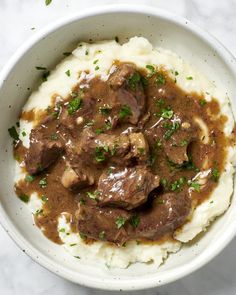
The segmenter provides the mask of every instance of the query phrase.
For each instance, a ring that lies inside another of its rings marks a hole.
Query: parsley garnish
[[[163,85],[166,83],[166,80],[163,74],[158,74],[156,78],[157,85],[158,84]]]
[[[204,99],[200,99],[199,102],[200,106],[202,107],[206,105],[207,101]]]
[[[98,60],[95,60],[94,59],[93,64],[98,64],[96,63],[100,60],[96,59]]]
[[[179,179],[172,183],[170,188],[171,188],[172,191],[180,191],[182,187],[186,182],[186,178],[184,177],[180,177]]]
[[[136,214],[132,216],[129,222],[130,222],[131,225],[135,228],[137,228],[140,222],[140,218],[139,215]]]
[[[16,142],[19,138],[19,136],[17,132],[15,127],[13,125],[12,127],[8,129],[9,134]]]
[[[111,111],[112,109],[109,105],[105,105],[99,108],[99,112],[103,115],[108,115]]]
[[[49,199],[45,196],[47,195],[42,195],[41,198],[41,199],[45,204],[48,200]]]
[[[47,180],[45,176],[44,178],[42,178],[39,182],[40,187],[42,188],[46,188],[47,184]]]
[[[46,67],[36,66],[35,68],[38,70],[47,70],[47,68]]]
[[[96,71],[99,70],[99,66],[96,66],[95,69]]]
[[[169,185],[168,184],[167,179],[163,178],[160,180],[161,185],[165,188]]]
[[[22,131],[22,136],[25,137],[27,135],[25,131]]]
[[[199,194],[200,190],[200,184],[196,182],[192,181],[189,183],[189,186],[194,189],[194,191],[198,192]]]
[[[193,77],[191,76],[186,77],[187,80],[193,80]]]
[[[57,140],[58,138],[58,136],[55,132],[54,134],[51,134],[50,138],[51,136],[51,140]]]
[[[212,177],[213,181],[217,182],[219,180],[220,174],[219,170],[217,168],[213,168],[212,171]]]
[[[124,217],[120,216],[118,218],[117,216],[115,223],[118,229],[119,229],[125,225],[126,219]]]
[[[52,0],[45,0],[45,5],[47,6],[51,4],[52,2]]]
[[[58,231],[64,233],[65,233],[65,228],[62,228]]]
[[[67,107],[67,112],[68,110],[69,115],[71,115],[79,109],[81,108],[82,100],[80,98],[76,97],[77,98],[73,98],[69,103]]]
[[[29,174],[25,176],[25,181],[30,182],[30,183],[34,181],[35,180],[35,176],[31,175],[30,176]]]
[[[45,71],[47,72],[44,72],[42,76],[42,80],[43,82],[47,81],[48,76],[50,75],[50,71]]]
[[[163,109],[162,108],[160,115],[162,118],[167,119],[171,119],[174,113],[173,110],[172,111],[170,107],[168,107]]]
[[[170,129],[166,131],[164,135],[164,139],[166,139],[166,140],[170,139],[173,134],[180,128],[180,124],[177,122],[173,122],[173,124],[165,124],[165,126],[163,125],[164,128],[168,129]]]
[[[105,237],[105,231],[101,231],[99,234],[99,239],[103,240]]]
[[[155,72],[155,67],[151,65],[146,65],[146,69],[148,69],[150,73],[149,74],[148,76],[151,77]]]
[[[29,196],[25,194],[23,194],[19,196],[20,200],[26,203],[30,202],[29,201]]]
[[[89,53],[89,51],[87,49],[85,52],[85,55],[88,55]]]
[[[69,52],[64,52],[63,55],[65,56],[69,56],[73,53]]]
[[[162,98],[158,100],[157,99],[156,104],[159,108],[160,107],[164,106],[165,102]]]
[[[119,114],[119,118],[122,119],[123,119],[128,116],[131,116],[132,114],[130,107],[131,106],[125,105],[123,105],[120,110]]]
[[[95,160],[98,162],[102,162],[106,160],[105,154],[109,152],[109,147],[107,146],[102,146],[100,147],[96,147],[95,152]]]
[[[69,77],[71,76],[71,74],[70,70],[68,70],[64,73]]]
[[[179,75],[178,71],[176,71],[174,72],[175,76]]]
[[[138,85],[141,80],[141,78],[138,72],[135,72],[128,80],[129,87],[133,90],[135,90],[136,89]]]
[[[97,197],[102,193],[99,191],[95,191],[93,192],[87,192],[87,196],[88,195],[90,199],[97,201]]]
[[[103,133],[104,132],[103,129],[99,128],[95,130],[95,133],[98,135]]]

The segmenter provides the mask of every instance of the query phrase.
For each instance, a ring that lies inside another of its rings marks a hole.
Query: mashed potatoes
[[[221,113],[227,116],[228,120],[224,130],[226,135],[230,135],[234,126],[234,120],[231,111],[227,95],[219,89],[203,75],[198,72],[174,53],[168,50],[160,48],[154,48],[145,38],[139,37],[135,37],[130,39],[126,44],[121,45],[114,41],[103,41],[92,44],[82,43],[73,51],[73,54],[63,60],[50,75],[47,81],[43,83],[36,92],[32,93],[22,111],[41,110],[46,109],[51,103],[51,97],[57,95],[63,98],[67,97],[74,86],[84,78],[85,71],[89,71],[91,78],[98,74],[105,81],[114,60],[118,60],[124,62],[133,62],[140,68],[144,68],[148,64],[164,67],[174,79],[175,78],[178,85],[187,92],[196,92],[204,95],[206,100],[210,101],[212,97],[217,98],[221,109]],[[201,232],[205,230],[211,221],[226,211],[230,204],[230,200],[233,190],[233,182],[235,149],[228,148],[227,162],[223,173],[221,174],[218,185],[209,198],[196,208],[188,221],[182,228],[177,230],[174,235],[175,240],[161,243],[140,244],[135,241],[128,242],[125,247],[117,247],[105,242],[97,242],[90,245],[84,243],[78,234],[72,232],[69,225],[66,220],[66,212],[61,215],[58,224],[58,230],[60,237],[64,244],[65,249],[77,258],[89,260],[94,259],[98,260],[110,267],[126,268],[130,263],[141,262],[154,262],[158,267],[168,255],[168,253],[173,253],[179,250],[181,246],[181,242],[185,243],[191,240]],[[25,147],[29,147],[29,135],[33,124],[21,119],[20,124],[20,137]],[[30,210],[34,213],[41,208],[42,202],[34,193],[29,204]],[[16,181],[24,177],[24,174],[17,163],[16,176]],[[204,176],[201,171],[198,176],[200,180]],[[26,136],[22,136],[22,131],[26,131]],[[65,74],[70,69],[70,75]],[[177,77],[173,74],[178,72]],[[191,79],[186,79],[186,77],[191,77]]]

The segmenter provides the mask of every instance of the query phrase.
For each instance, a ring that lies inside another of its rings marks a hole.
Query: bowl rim
[[[164,271],[160,277],[151,276],[143,278],[140,280],[133,278],[126,280],[119,279],[115,280],[111,278],[107,279],[98,279],[94,276],[89,277],[71,270],[66,269],[34,248],[20,233],[8,217],[1,203],[0,204],[0,223],[11,238],[25,253],[42,266],[54,273],[62,277],[80,285],[98,289],[109,290],[117,290],[121,291],[130,290],[140,290],[160,286],[177,280],[195,271],[207,263],[223,250],[224,247],[233,239],[236,234],[236,218],[230,227],[225,230],[221,238],[220,243],[212,245],[211,252],[203,252],[195,259],[191,261],[186,265],[177,267],[173,270]],[[220,58],[225,62],[227,66],[232,72],[236,79],[236,58],[213,36],[184,18],[162,9],[156,8],[149,5],[140,5],[112,4],[85,9],[79,12],[71,14],[56,21],[52,22],[37,32],[25,42],[19,48],[8,61],[0,73],[0,89],[5,80],[15,65],[28,50],[38,42],[53,32],[68,24],[80,19],[84,19],[90,17],[102,14],[117,13],[139,13],[161,18],[185,28],[187,27],[189,31],[205,42],[207,45],[216,50]]]

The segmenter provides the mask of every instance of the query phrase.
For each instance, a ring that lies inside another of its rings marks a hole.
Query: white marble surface
[[[50,6],[46,7],[43,0],[0,0],[0,69],[14,51],[30,36],[36,31],[50,22],[61,16],[72,13],[72,12],[104,3],[108,4],[117,3],[132,3],[139,4],[144,3],[157,6],[169,10],[185,17],[207,30],[217,37],[235,56],[236,54],[236,0],[226,0],[222,1],[210,0],[124,0],[117,1],[107,0],[54,0]],[[74,294],[85,295],[101,295],[105,294],[114,295],[116,292],[110,292],[98,291],[78,286],[54,275],[34,262],[17,248],[13,241],[12,241],[0,226],[0,294],[7,295],[16,295],[20,294],[24,295],[45,294],[70,295]],[[169,285],[146,291],[133,292],[138,295],[203,295],[236,295],[236,257],[235,253],[236,245],[236,238],[220,255],[207,265],[193,274],[183,279]],[[36,30],[30,30],[33,26]]]

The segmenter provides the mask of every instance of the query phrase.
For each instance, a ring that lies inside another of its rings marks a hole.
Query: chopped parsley
[[[212,180],[216,182],[218,182],[220,175],[220,173],[218,169],[217,168],[213,168],[212,171]]]
[[[42,178],[39,182],[39,186],[42,188],[46,188],[47,184],[47,180],[45,176],[44,178]]]
[[[160,180],[161,185],[165,188],[169,185],[168,184],[167,179],[163,178]]]
[[[126,220],[123,216],[119,216],[119,218],[118,216],[115,222],[116,225],[118,229],[119,229],[125,225]]]
[[[12,127],[8,129],[9,134],[16,142],[19,138],[19,134],[17,132],[15,127],[13,125]]]
[[[47,6],[51,4],[52,2],[52,0],[45,0],[45,5]]]
[[[63,55],[65,56],[69,56],[73,53],[69,52],[64,52]]]
[[[45,204],[48,200],[49,199],[45,196],[47,195],[42,195],[41,198],[41,199]]]
[[[64,73],[69,77],[71,76],[71,74],[70,70],[68,70]]]
[[[195,191],[199,193],[200,191],[200,184],[194,181],[190,181],[189,186],[195,190],[193,191]]]
[[[178,71],[175,71],[174,74],[176,76],[180,75],[179,74]]]
[[[87,192],[88,197],[93,200],[97,201],[97,197],[102,193],[99,191],[96,191],[92,192]]]
[[[95,160],[98,162],[104,162],[106,159],[106,153],[110,152],[109,151],[109,147],[107,146],[103,146],[99,147],[96,147],[95,150]]]
[[[94,59],[93,64],[98,64],[96,63],[100,60],[96,59],[98,60],[95,60]]]
[[[89,55],[89,51],[87,49],[85,52],[85,55]]]
[[[169,107],[165,108],[164,107],[161,111],[160,116],[165,119],[171,119],[174,113],[172,109]]]
[[[43,82],[47,81],[48,76],[50,75],[50,71],[45,71],[42,76],[42,80]]]
[[[38,209],[37,211],[36,209],[35,215],[37,216],[41,214],[43,214],[43,209]]]
[[[164,136],[164,139],[169,140],[174,133],[180,128],[180,124],[178,122],[174,122],[171,124],[166,124],[164,125],[163,123],[163,127],[167,129],[169,129],[165,132]]]
[[[180,191],[185,184],[186,182],[186,178],[184,177],[180,177],[180,178],[172,183],[170,187],[171,191]]]
[[[35,176],[31,175],[30,176],[29,174],[25,176],[25,181],[30,182],[30,183],[34,181],[35,180]]]
[[[155,72],[155,67],[152,65],[148,65],[150,64],[146,65],[146,69],[148,69],[149,73],[149,75],[147,76],[151,77]]]
[[[130,106],[126,105],[123,105],[120,110],[119,114],[119,118],[122,119],[126,118],[127,116],[131,116],[132,114],[132,110],[131,112]]]
[[[59,232],[64,233],[65,233],[65,228],[61,228],[59,231]]]
[[[182,147],[188,145],[188,140],[181,140],[180,144],[178,145]]]
[[[99,234],[99,239],[103,240],[105,237],[105,231],[101,231]]]
[[[47,68],[46,67],[36,66],[35,68],[38,70],[47,70]]]
[[[85,125],[85,127],[89,127],[94,125],[94,120],[90,120],[92,121],[88,121]]]
[[[136,214],[134,215],[130,218],[130,221],[129,221],[131,225],[135,228],[137,228],[140,222],[140,218],[139,215]]]
[[[98,135],[103,133],[104,132],[103,129],[99,128],[95,130],[95,133]]]
[[[77,110],[81,108],[82,101],[81,98],[77,97],[75,98],[73,98],[69,103],[67,107],[67,112],[68,110],[69,115],[71,115],[77,111]]]
[[[50,140],[57,140],[58,139],[58,135],[56,133],[52,133],[54,134],[51,134],[50,138],[52,139]]]
[[[111,111],[112,109],[109,105],[105,105],[99,108],[99,112],[103,115],[108,115]]]
[[[143,155],[145,151],[145,149],[143,148],[137,148],[140,155]]]
[[[119,39],[116,35],[115,40],[118,44],[119,43]]]
[[[193,77],[191,76],[186,77],[187,80],[193,80]]]
[[[23,194],[19,196],[20,200],[26,203],[30,202],[29,201],[29,196],[25,194]]]
[[[166,82],[166,80],[163,74],[158,74],[156,78],[156,83],[160,85],[164,85]]]
[[[96,71],[99,70],[99,66],[96,66],[95,69]]]
[[[80,256],[74,256],[75,258],[80,259],[81,259]]]
[[[204,99],[200,99],[199,102],[200,106],[202,107],[206,105],[207,101]]]
[[[25,131],[22,131],[22,136],[25,137],[27,135]]]
[[[78,243],[73,243],[69,245],[72,247],[78,245],[76,244]]]
[[[134,90],[136,89],[141,80],[141,77],[139,73],[137,72],[135,72],[128,80],[128,84],[131,89]]]
[[[160,98],[160,99],[156,101],[156,105],[159,107],[160,107],[164,106],[165,102],[164,99]]]

